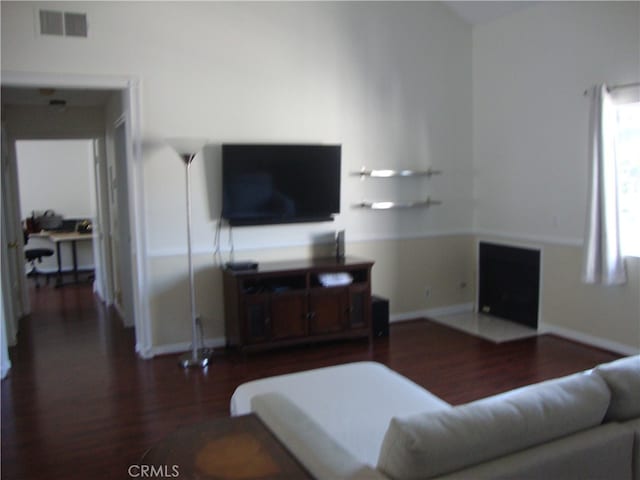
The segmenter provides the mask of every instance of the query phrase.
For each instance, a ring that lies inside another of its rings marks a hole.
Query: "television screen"
[[[223,144],[222,151],[223,201],[222,216],[232,225],[258,225],[283,223],[330,221],[340,210],[341,145]]]

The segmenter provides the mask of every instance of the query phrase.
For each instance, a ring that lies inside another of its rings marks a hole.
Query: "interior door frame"
[[[20,219],[16,214],[20,209],[17,187],[17,179],[15,155],[15,146],[8,136],[3,121],[2,126],[2,187],[1,202],[2,216],[1,235],[2,239],[1,244],[2,270],[3,312],[5,324],[3,339],[9,345],[15,345],[17,341],[18,327],[18,319],[30,312],[29,296],[26,292],[25,279],[17,273],[24,268],[24,245],[21,233]]]
[[[122,190],[119,185],[122,179],[118,172],[123,171],[128,175],[126,164],[127,159],[131,156],[128,150],[127,118],[123,114],[113,122],[113,155],[114,165],[118,179],[116,191],[116,202],[119,228],[114,232],[110,232],[117,237],[118,251],[118,256],[115,260],[118,265],[111,267],[119,272],[126,272],[127,265],[132,263],[131,250],[123,247],[130,243],[131,234],[130,229],[130,223],[125,217],[124,222],[119,219],[121,213],[130,211],[129,204],[129,195],[122,195]],[[129,292],[133,292],[132,280],[130,276],[120,274],[119,279],[115,274],[113,279],[117,280],[121,294],[117,302],[117,306],[123,314],[126,326],[132,326],[126,321],[132,317],[134,307],[132,300],[132,296]],[[114,193],[111,185],[110,194]]]
[[[152,357],[150,312],[148,303],[144,300],[147,296],[148,288],[148,272],[144,215],[144,197],[142,167],[142,150],[140,109],[140,80],[136,77],[128,77],[73,75],[42,73],[2,71],[1,86],[29,88],[49,87],[53,88],[118,90],[122,92],[124,113],[126,120],[127,162],[126,189],[129,200],[129,212],[120,212],[122,218],[128,220],[130,234],[131,276],[133,308],[133,323],[136,339],[136,351],[143,359]]]
[[[106,176],[106,164],[107,160],[106,149],[106,135],[92,139],[93,147],[94,175],[93,181],[95,185],[96,207],[96,219],[93,229],[94,240],[93,245],[94,258],[99,258],[101,269],[94,272],[96,277],[96,289],[98,294],[107,305],[113,304],[113,295],[111,285],[111,278],[113,274],[110,264],[110,255],[108,242],[106,238],[110,233],[105,227],[109,220],[110,215],[107,195],[109,187]]]

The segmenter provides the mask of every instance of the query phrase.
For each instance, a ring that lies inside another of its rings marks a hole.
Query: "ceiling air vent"
[[[87,16],[83,13],[76,13],[46,10],[39,10],[40,35],[51,35],[77,37],[88,37],[88,31]]]
[[[72,13],[64,12],[65,28],[65,36],[83,37],[87,37],[87,21],[86,14],[78,13]]]
[[[39,14],[40,26],[40,34],[45,35],[58,35],[60,36],[64,35],[63,16],[62,12],[46,10],[40,10]]]

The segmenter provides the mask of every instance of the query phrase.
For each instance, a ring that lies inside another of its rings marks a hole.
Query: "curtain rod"
[[[631,83],[623,84],[607,86],[607,90],[610,91],[634,87],[640,87],[640,82],[633,82]],[[584,96],[588,95],[590,89],[586,89],[583,93]]]

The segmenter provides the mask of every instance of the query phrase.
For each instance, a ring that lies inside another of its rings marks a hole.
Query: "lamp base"
[[[205,368],[208,366],[213,352],[209,349],[204,348],[198,349],[196,353],[190,352],[183,354],[179,359],[179,365],[184,368]]]

